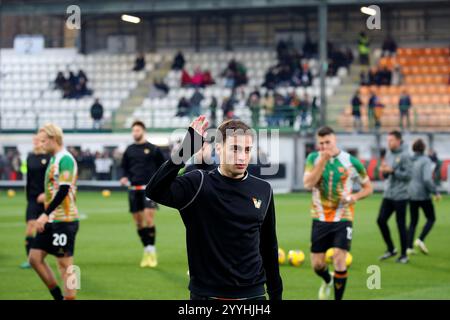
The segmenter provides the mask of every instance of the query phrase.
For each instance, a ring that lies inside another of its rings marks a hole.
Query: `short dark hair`
[[[322,126],[324,127],[319,128],[317,132],[317,136],[322,137],[333,134],[335,134],[335,132],[331,127],[327,126]]]
[[[142,121],[138,120],[137,120],[133,122],[131,126],[131,128],[136,127],[134,126],[139,126],[143,129],[146,130],[146,126],[145,125]]]
[[[243,121],[234,119],[229,119],[231,120],[224,121],[217,129],[215,138],[215,142],[220,143],[225,143],[227,136],[230,132],[236,132],[236,131],[241,134],[248,134],[250,133],[253,137],[253,132],[250,132],[250,126],[249,126],[245,123]]]
[[[412,146],[412,150],[417,153],[423,154],[425,150],[426,146],[424,141],[423,140],[419,138],[414,142]]]
[[[393,130],[391,131],[387,134],[394,136],[396,139],[401,140],[402,140],[402,133],[400,131],[396,130]]]

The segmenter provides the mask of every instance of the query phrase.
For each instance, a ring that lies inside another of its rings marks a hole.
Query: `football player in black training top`
[[[27,166],[26,181],[26,196],[27,200],[26,217],[26,235],[25,244],[27,259],[35,236],[36,230],[35,221],[43,211],[44,213],[44,199],[45,201],[44,187],[45,173],[51,156],[42,148],[41,141],[37,133],[33,138],[33,151],[29,153],[26,162]],[[31,268],[28,259],[26,262],[22,263],[21,268]]]
[[[144,254],[140,266],[153,268],[157,266],[157,258],[155,244],[156,231],[154,219],[157,207],[157,203],[145,197],[145,187],[151,177],[162,164],[165,160],[160,148],[147,141],[145,124],[140,121],[135,121],[132,125],[132,135],[135,142],[128,147],[124,153],[122,161],[123,176],[120,180],[121,184],[129,188],[129,210],[132,214],[136,225],[138,234],[144,247]]]
[[[279,271],[278,258],[278,248],[275,223],[275,209],[272,188],[268,182],[248,174],[247,169],[253,145],[253,133],[246,124],[238,120],[229,120],[220,125],[216,134],[215,148],[220,159],[219,167],[211,171],[197,170],[178,176],[178,171],[185,165],[186,161],[202,147],[203,136],[208,124],[203,115],[193,121],[180,148],[173,153],[170,159],[163,164],[150,181],[146,189],[147,196],[162,204],[178,209],[186,229],[186,239],[190,278],[189,288],[192,300],[225,299],[265,299],[266,287],[270,299],[282,299],[282,282]]]

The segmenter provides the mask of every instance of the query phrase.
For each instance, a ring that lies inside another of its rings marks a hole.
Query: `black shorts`
[[[34,200],[28,200],[27,204],[26,213],[26,219],[27,223],[29,220],[35,220],[45,211],[43,203],[39,203]]]
[[[158,208],[158,204],[152,200],[146,198],[145,194],[145,190],[130,190],[129,193],[129,211],[132,213],[136,213],[136,212],[144,210],[146,208],[152,209],[156,209]]]
[[[32,245],[32,249],[39,249],[57,257],[70,257],[74,255],[75,241],[76,235],[78,231],[79,225],[78,221],[72,222],[46,223],[43,233],[37,233]]]
[[[351,246],[352,234],[352,221],[330,222],[325,222],[321,221],[313,220],[312,228],[311,241],[311,253],[322,253],[326,252],[330,248],[338,248],[350,251]]]

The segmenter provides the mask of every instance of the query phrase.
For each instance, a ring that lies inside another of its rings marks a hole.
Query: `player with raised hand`
[[[282,281],[279,273],[277,240],[275,222],[275,209],[272,189],[269,183],[251,175],[247,171],[253,145],[253,133],[246,124],[238,120],[229,120],[221,124],[217,130],[215,141],[215,147],[220,159],[219,167],[211,171],[195,170],[181,176],[176,176],[191,156],[201,149],[205,131],[208,125],[206,118],[203,114],[192,122],[180,148],[173,153],[171,158],[163,164],[150,181],[146,189],[146,196],[162,204],[178,209],[186,229],[186,239],[190,278],[189,289],[193,300],[226,299],[265,299],[265,284],[270,299],[282,299]]]

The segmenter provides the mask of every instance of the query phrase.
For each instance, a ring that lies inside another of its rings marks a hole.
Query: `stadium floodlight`
[[[360,7],[362,8],[360,9],[362,13],[372,16],[375,16],[377,12],[376,10],[369,7],[362,6],[364,7]]]
[[[121,20],[124,21],[137,24],[140,23],[141,19],[138,17],[125,14],[124,13],[121,17]]]

